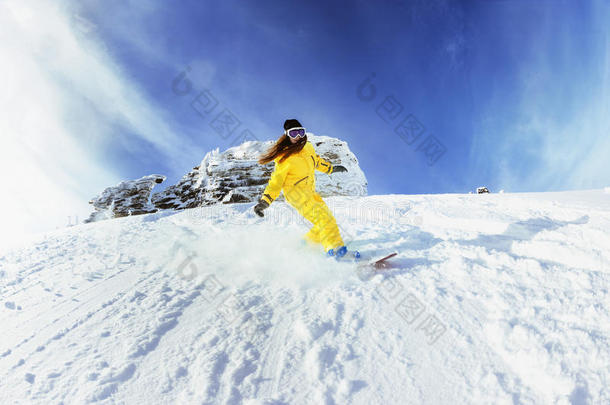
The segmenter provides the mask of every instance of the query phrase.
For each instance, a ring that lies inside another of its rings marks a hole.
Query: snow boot
[[[342,246],[335,249],[330,249],[326,254],[330,257],[335,257],[335,259],[339,259],[347,255],[348,250],[346,246]],[[352,256],[357,259],[360,258],[360,253],[357,251],[352,251]]]
[[[330,249],[327,251],[327,255],[330,257],[340,258],[344,256],[347,252],[347,248],[344,246],[342,246],[335,249]]]

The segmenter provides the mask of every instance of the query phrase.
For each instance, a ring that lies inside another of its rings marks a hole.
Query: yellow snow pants
[[[340,232],[335,219],[331,211],[318,193],[314,191],[310,193],[300,195],[297,201],[287,198],[287,200],[303,217],[313,224],[310,230],[304,235],[304,239],[315,244],[321,244],[326,252],[331,249],[335,249],[344,245]]]
[[[333,165],[318,155],[311,143],[308,140],[301,150],[287,157],[283,162],[280,155],[274,159],[275,167],[261,198],[270,204],[278,197],[282,190],[287,202],[293,207],[305,218],[314,225],[304,237],[308,241],[322,244],[325,251],[339,247],[344,245],[336,221],[330,210],[319,194],[315,190],[315,170],[328,174],[333,173]]]

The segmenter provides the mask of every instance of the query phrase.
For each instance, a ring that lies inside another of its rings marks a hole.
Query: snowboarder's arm
[[[333,165],[328,162],[317,155],[316,154],[315,164],[315,168],[321,172],[329,174],[339,172],[346,172],[347,170],[344,166],[338,165]]]
[[[285,164],[280,167],[276,161],[274,170],[271,176],[269,182],[264,191],[261,199],[265,201],[270,204],[278,197],[283,187],[284,181],[286,177],[288,170],[288,166],[289,165]]]
[[[327,161],[316,154],[315,163],[315,169],[321,172],[329,174],[332,173],[332,168],[333,166]]]

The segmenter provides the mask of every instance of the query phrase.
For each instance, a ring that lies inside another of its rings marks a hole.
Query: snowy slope
[[[194,404],[315,404],[526,403],[593,404],[610,403],[610,193],[596,190],[570,193],[340,197],[327,198],[346,237],[363,252],[382,254],[397,250],[396,267],[363,282],[352,265],[325,259],[319,251],[300,245],[299,238],[308,228],[283,201],[272,204],[263,220],[251,214],[251,204],[234,204],[121,218],[54,231],[25,246],[0,252],[0,382],[0,403],[71,404],[89,403]]]

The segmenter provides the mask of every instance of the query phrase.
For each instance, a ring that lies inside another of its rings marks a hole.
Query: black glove
[[[332,167],[332,172],[330,173],[343,172],[347,172],[347,170],[344,166],[338,165]]]
[[[256,214],[261,217],[265,217],[264,216],[263,210],[269,207],[269,203],[268,203],[264,200],[260,199],[253,209]]]

